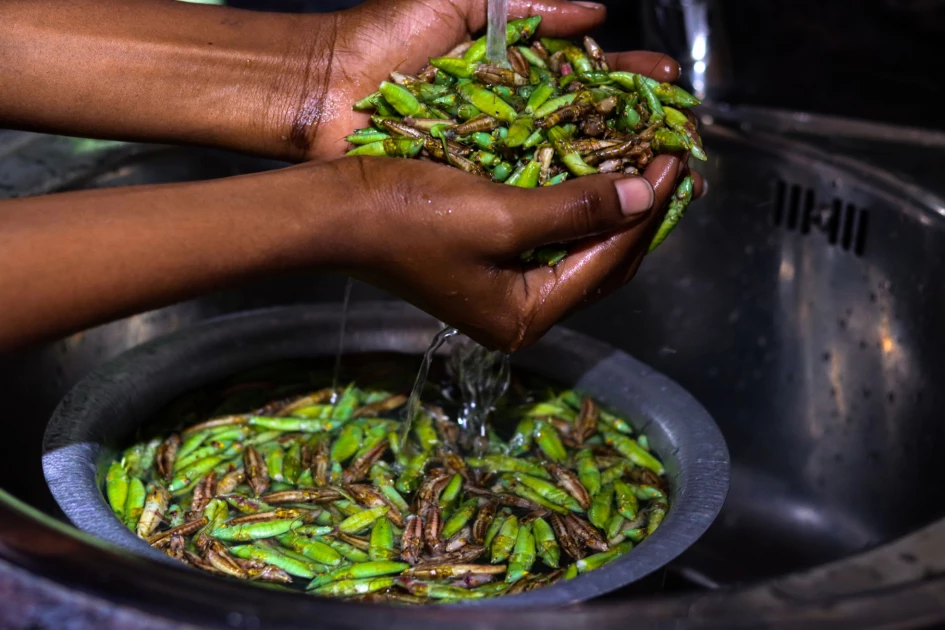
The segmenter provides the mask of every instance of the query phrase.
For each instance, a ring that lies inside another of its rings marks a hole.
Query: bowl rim
[[[448,607],[496,609],[562,606],[586,601],[634,582],[666,565],[702,536],[721,510],[730,484],[730,458],[723,436],[708,412],[678,384],[623,352],[559,325],[533,346],[513,355],[513,363],[577,387],[624,413],[638,414],[647,419],[633,427],[647,433],[673,481],[670,509],[661,527],[628,555],[569,581],[515,595],[452,604]],[[313,342],[328,337],[332,342],[313,353],[308,345],[298,356],[319,356],[337,348],[339,304],[279,306],[216,317],[135,347],[99,366],[74,386],[57,407],[45,431],[42,465],[48,486],[63,512],[77,528],[107,541],[117,552],[146,557],[177,569],[184,565],[147,545],[115,518],[101,491],[101,462],[107,455],[108,423],[123,415],[130,395],[146,395],[140,381],[181,366],[181,359],[193,359],[209,349],[240,355],[250,347],[258,350],[270,335],[288,334],[295,327],[311,327]],[[421,354],[440,325],[436,319],[403,302],[356,302],[349,307],[346,352],[388,351]],[[222,377],[229,362],[220,358],[211,372],[193,362],[206,382]],[[283,343],[272,341],[272,357],[249,360],[258,364],[285,356]],[[187,367],[173,370],[187,373],[190,361]]]

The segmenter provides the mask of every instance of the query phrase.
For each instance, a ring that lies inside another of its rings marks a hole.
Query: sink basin
[[[885,169],[772,132],[755,123],[750,128],[710,123],[703,134],[711,160],[701,168],[712,185],[708,196],[694,204],[676,231],[643,265],[636,279],[623,290],[567,321],[566,325],[622,350],[678,382],[705,406],[724,434],[733,459],[732,483],[726,504],[711,530],[663,576],[609,596],[620,603],[667,590],[676,595],[725,591],[837,561],[853,561],[868,550],[894,542],[936,522],[945,514],[945,487],[927,481],[938,478],[941,446],[945,440],[945,390],[935,386],[945,378],[945,203],[932,192]],[[214,316],[261,306],[340,301],[343,278],[299,276],[253,285],[135,316],[0,361],[9,421],[0,449],[0,486],[46,513],[62,517],[45,486],[38,456],[46,422],[63,394],[90,370],[134,345]],[[201,179],[263,170],[280,165],[222,152],[130,145],[83,157],[82,166],[61,146],[54,153],[43,145],[64,141],[37,135],[18,154],[55,155],[42,166],[57,177],[56,190]],[[16,189],[8,168],[6,195],[43,191],[36,177]],[[390,299],[371,287],[356,284],[352,301]],[[877,154],[894,166],[909,149],[887,144]],[[38,166],[23,157],[23,174]]]

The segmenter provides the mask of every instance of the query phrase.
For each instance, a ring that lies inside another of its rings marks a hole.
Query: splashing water
[[[457,420],[461,430],[460,442],[477,456],[482,456],[487,446],[487,420],[498,402],[508,389],[510,382],[510,366],[509,355],[496,351],[491,351],[474,342],[467,337],[461,336],[454,345],[447,363],[448,372],[453,381],[457,384],[461,394],[462,404]]]
[[[350,297],[353,285],[353,279],[348,278],[344,291],[340,324],[338,348],[335,360],[332,383],[332,396],[329,402],[333,405],[336,404],[339,393],[338,384],[344,348],[344,346],[347,316],[349,307]]]
[[[502,67],[508,67],[506,47],[507,39],[508,0],[488,0],[487,59],[491,64]]]
[[[506,392],[510,383],[510,365],[509,356],[497,351],[491,351],[476,343],[464,335],[459,334],[455,328],[444,327],[433,339],[425,354],[406,407],[406,413],[400,434],[400,443],[407,445],[412,422],[420,411],[422,394],[434,355],[448,339],[454,338],[447,360],[447,372],[459,389],[461,405],[456,421],[460,428],[459,444],[479,457],[485,452],[487,445],[487,420],[501,398]]]
[[[424,355],[421,366],[406,406],[406,416],[403,421],[400,436],[400,443],[404,445],[408,444],[408,438],[413,419],[417,416],[421,403],[420,396],[426,382],[432,360],[436,352],[443,344],[449,338],[459,334],[455,328],[445,327],[436,334]]]

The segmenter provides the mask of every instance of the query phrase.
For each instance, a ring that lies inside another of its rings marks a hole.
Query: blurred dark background
[[[941,129],[945,126],[942,44],[945,40],[945,0],[600,0],[609,8],[609,20],[596,36],[608,50],[646,48],[673,53],[684,64],[688,46],[681,33],[685,10],[706,6],[709,30],[708,96],[716,101],[805,111]],[[273,11],[318,12],[340,10],[360,3],[356,0],[229,0],[229,6]]]
[[[718,99],[731,102],[879,120],[893,124],[943,128],[945,119],[941,105],[945,90],[942,68],[945,33],[945,0],[721,0],[709,3],[710,43],[715,37],[718,56]],[[645,46],[659,50],[673,50],[673,42],[662,40],[651,16],[673,13],[672,6],[680,3],[661,0],[646,1],[646,23],[641,35]],[[608,2],[615,12],[626,13],[615,21],[633,24],[632,12],[642,10],[637,2]]]

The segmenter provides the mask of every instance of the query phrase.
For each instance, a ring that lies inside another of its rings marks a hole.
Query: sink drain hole
[[[789,230],[794,230],[797,228],[801,194],[801,187],[797,185],[792,185],[790,192],[790,200],[786,225]]]
[[[815,201],[814,197],[814,193],[812,189],[807,189],[805,194],[804,209],[800,230],[801,234],[807,234],[810,232],[812,216]]]
[[[773,210],[773,222],[775,226],[781,226],[784,210],[786,205],[787,185],[783,180],[778,180],[776,184],[775,199]]]
[[[869,219],[869,212],[864,209],[860,209],[858,213],[858,222],[854,232],[853,252],[858,256],[863,256],[865,248]]]
[[[868,211],[840,198],[832,198],[830,205],[823,204],[817,208],[815,189],[779,179],[775,182],[772,221],[775,226],[798,232],[803,235],[809,234],[812,227],[817,227],[819,231],[824,232],[830,245],[838,245],[844,250],[853,252],[857,256],[864,255],[869,219]]]
[[[835,198],[832,203],[831,211],[827,219],[827,223],[826,227],[828,234],[828,242],[832,245],[837,244],[839,235],[841,214],[842,214],[843,206],[842,200]]]

